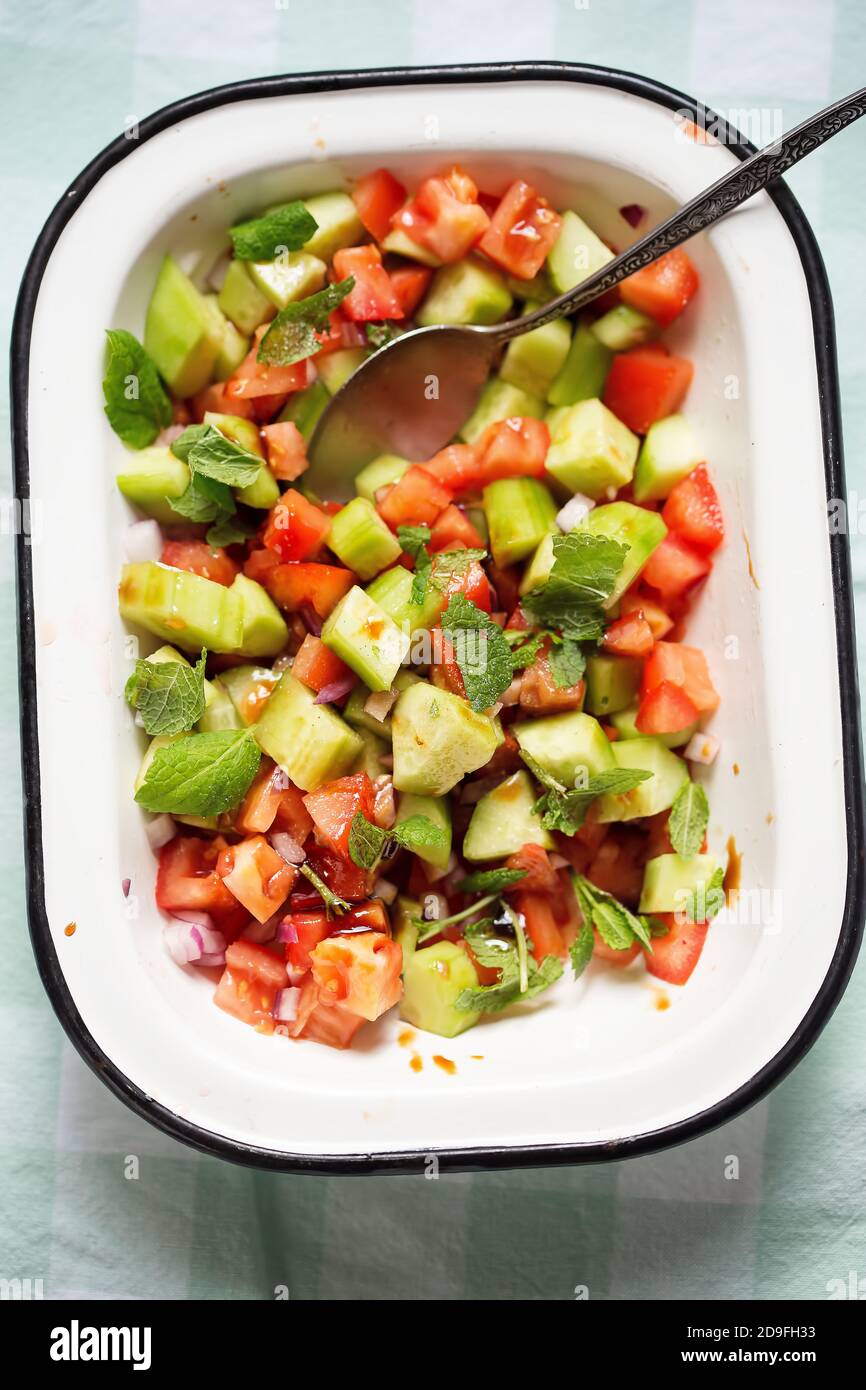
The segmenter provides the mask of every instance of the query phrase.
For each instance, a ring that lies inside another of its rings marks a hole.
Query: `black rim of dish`
[[[840,686],[848,855],[845,908],[833,960],[810,1008],[784,1047],[750,1080],[719,1103],[683,1121],[646,1133],[601,1143],[505,1146],[326,1155],[296,1154],[249,1145],[194,1125],[153,1100],[131,1081],[97,1045],[69,994],[52,939],[45,909],[33,597],[30,548],[20,531],[16,539],[22,748],[28,917],[33,947],[42,981],[64,1030],[88,1065],[127,1106],[164,1132],[206,1154],[273,1171],[331,1174],[416,1172],[434,1154],[443,1170],[499,1169],[585,1163],[643,1155],[693,1138],[731,1119],[767,1094],[810,1049],[841,997],[857,956],[865,913],[863,770],[849,549],[845,534],[831,535],[830,551]],[[136,142],[119,137],[92,160],[57,203],[39,236],[25,270],[14,317],[11,360],[12,432],[16,498],[29,498],[28,421],[28,373],[32,321],[43,274],[61,232],[83,200],[107,172],[141,144],[172,125],[213,108],[245,100],[386,86],[527,81],[562,81],[609,87],[710,122],[737,156],[745,159],[755,148],[707,108],[674,89],[635,74],[590,65],[531,62],[317,73],[252,79],[215,88],[172,103],[141,122]],[[780,181],[769,192],[796,245],[808,284],[814,331],[827,498],[845,497],[833,308],[825,268],[811,228],[789,189]]]

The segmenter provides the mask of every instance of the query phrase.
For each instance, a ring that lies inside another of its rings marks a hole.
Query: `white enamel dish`
[[[827,498],[844,497],[831,306],[821,259],[801,212],[785,188],[758,198],[689,247],[703,278],[698,299],[668,340],[696,361],[687,406],[722,496],[728,536],[688,632],[707,652],[723,704],[711,727],[723,746],[706,779],[712,803],[711,847],[723,851],[730,834],[743,856],[744,902],[713,925],[699,967],[685,989],[657,985],[641,968],[616,973],[594,965],[578,985],[567,976],[538,1003],[450,1040],[416,1034],[424,1070],[411,1071],[396,1017],[364,1030],[349,1052],[258,1035],[213,1007],[211,983],[167,956],[152,892],[156,867],[130,789],[142,746],[122,697],[130,657],[115,598],[125,528],[133,516],[112,482],[123,453],[100,408],[104,328],[125,327],[139,334],[158,262],[169,249],[188,266],[219,243],[227,225],[278,199],[328,189],[384,162],[411,183],[458,157],[492,193],[520,173],[562,206],[573,206],[618,249],[634,236],[616,209],[640,202],[654,221],[730,168],[748,147],[687,139],[677,112],[695,115],[692,100],[630,75],[554,64],[273,78],[216,90],[166,108],[99,155],[67,193],[41,233],[22,284],[12,349],[17,497],[32,498],[33,537],[18,537],[22,718],[30,924],[39,968],[57,1013],[81,1054],[122,1100],[176,1138],[227,1158],[298,1172],[415,1170],[433,1152],[450,1168],[590,1161],[648,1151],[696,1135],[755,1101],[803,1056],[839,999],[855,957],[864,918],[862,773],[847,541],[827,533]],[[436,1053],[457,1064],[452,1076],[431,1061]]]

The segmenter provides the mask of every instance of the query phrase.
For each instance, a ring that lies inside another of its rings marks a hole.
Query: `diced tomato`
[[[636,942],[626,950],[618,950],[610,946],[603,940],[595,927],[593,930],[594,940],[593,959],[600,960],[619,968],[629,965],[641,952],[640,943]]]
[[[261,433],[264,441],[269,467],[274,476],[281,481],[294,481],[308,468],[309,464],[306,456],[306,442],[294,422],[286,421],[263,426]]]
[[[285,406],[290,393],[286,392],[281,392],[274,394],[257,395],[248,402],[250,408],[250,418],[260,426],[272,422]],[[308,373],[308,384],[315,379],[312,364]],[[313,359],[309,359],[311,365]]]
[[[673,603],[682,597],[710,572],[712,565],[705,553],[700,552],[674,532],[669,532],[659,546],[653,551],[645,565],[641,575],[642,581],[660,594],[664,603]]]
[[[347,593],[354,583],[353,572],[340,567],[316,563],[293,562],[280,564],[263,569],[261,581],[278,606],[289,612],[296,612],[308,605],[323,619],[327,618],[340,599]]]
[[[330,530],[331,522],[328,515],[309,501],[298,490],[288,489],[271,510],[263,537],[264,543],[283,561],[304,561],[317,553],[323,546]]]
[[[661,606],[638,588],[632,588],[623,595],[620,602],[620,610],[623,615],[640,613],[649,626],[654,640],[661,640],[670,632],[674,625],[673,620]]]
[[[466,952],[474,967],[480,984],[485,985],[498,983],[502,973],[500,968],[483,965],[475,956],[472,950],[470,941],[460,937],[454,942]],[[446,927],[443,935],[447,939],[452,939]]]
[[[544,474],[545,459],[550,445],[550,433],[546,422],[529,417],[516,416],[490,424],[475,442],[474,448],[478,459],[478,471],[482,485],[501,479],[522,476],[541,478]]]
[[[436,638],[433,649],[433,660],[430,667],[430,678],[433,684],[463,698],[466,697],[465,685],[461,669],[457,662],[452,642],[438,628],[434,630]]]
[[[609,825],[591,820],[592,811],[574,836],[566,836],[558,832],[553,833],[557,850],[577,872],[584,873],[609,832]]]
[[[242,418],[251,418],[253,413],[252,401],[227,395],[227,382],[216,382],[208,385],[189,400],[189,413],[194,422],[203,422],[204,413],[233,414]]]
[[[502,198],[479,244],[480,250],[509,273],[519,278],[530,280],[540,271],[561,230],[562,218],[534,188],[520,179],[511,185]]]
[[[288,977],[284,962],[274,950],[243,939],[232,944],[226,949],[226,966],[213,1000],[218,1006],[242,1021],[267,1032],[273,1032],[273,1011],[277,993],[288,985]]]
[[[431,475],[452,492],[459,493],[474,490],[480,487],[482,475],[479,464],[479,458],[474,446],[464,444],[448,445],[423,464],[424,471]]]
[[[352,1013],[371,1021],[392,1007],[402,995],[402,947],[378,930],[328,937],[316,946],[311,957],[313,978],[318,986],[321,1001],[340,1005]]]
[[[525,876],[510,891],[523,891],[535,893],[555,893],[558,888],[558,878],[547,853],[541,846],[534,844],[526,844],[506,860],[506,868],[523,871]]]
[[[268,920],[287,898],[297,876],[297,870],[283,860],[262,835],[256,835],[227,849],[221,859],[218,869],[224,884],[243,906],[260,922]]]
[[[652,263],[635,272],[619,284],[621,299],[628,305],[648,315],[664,326],[670,324],[685,308],[699,287],[699,276],[692,261],[682,248],[675,248]]]
[[[488,228],[491,219],[477,201],[477,188],[469,176],[456,166],[446,176],[429,178],[421,184],[414,199],[394,214],[392,225],[403,230],[408,236],[431,251],[446,264],[462,259]]]
[[[683,689],[669,680],[663,680],[644,695],[641,700],[635,722],[640,733],[651,735],[678,733],[694,724],[700,715],[693,702]]]
[[[506,625],[512,629],[519,611],[524,628],[529,626],[519,607],[519,588],[522,576],[521,567],[517,565],[501,566],[488,562],[487,570],[489,578],[497,597],[498,607],[510,614]]]
[[[547,652],[549,647],[540,651],[534,662],[523,671],[520,689],[520,704],[523,709],[551,713],[582,709],[585,695],[585,684],[582,680],[571,686],[558,687],[551,672]]]
[[[223,933],[232,937],[245,926],[249,917],[223,883],[215,869],[217,846],[223,847],[224,841],[209,842],[199,838],[178,836],[167,843],[160,851],[155,895],[157,904],[162,910],[171,913],[178,911],[203,911],[209,913]]]
[[[604,387],[603,402],[621,421],[638,434],[645,434],[654,422],[676,412],[683,400],[693,377],[693,365],[688,359],[671,355],[655,346],[647,346],[616,354]]]
[[[296,1021],[289,1027],[291,1036],[298,1039],[308,1040],[340,1049],[350,1046],[353,1037],[366,1020],[338,1004],[332,1004],[321,1000],[318,986],[311,976],[303,985]]]
[[[365,228],[378,242],[387,236],[393,216],[406,200],[406,189],[386,168],[380,168],[359,178],[352,192],[352,197],[360,219]]]
[[[367,340],[359,325],[353,322],[344,315],[340,306],[328,315],[328,328],[317,333],[320,346],[314,357],[315,362],[324,355],[347,348],[352,348],[365,345]]]
[[[533,945],[535,961],[538,965],[548,955],[565,958],[567,951],[561,930],[554,917],[551,898],[545,894],[518,890],[514,896],[515,907],[524,920],[525,930]]]
[[[258,348],[268,325],[262,325],[256,332],[254,343],[247,356],[225,383],[225,395],[230,402],[288,394],[306,387],[315,379],[315,369],[310,358],[288,366],[269,366],[257,361]],[[232,413],[237,413],[233,404],[230,409]]]
[[[449,504],[432,525],[429,549],[433,554],[457,543],[469,548],[485,549],[483,538],[463,511],[454,504]]]
[[[343,856],[326,846],[310,841],[307,846],[307,863],[332,891],[347,901],[356,902],[369,899],[372,883],[372,875],[354,864],[349,858]]]
[[[293,675],[304,684],[318,693],[325,687],[350,675],[349,667],[316,636],[308,633],[295,657],[292,669]]]
[[[272,827],[284,794],[285,775],[270,759],[262,758],[262,764],[235,817],[235,827],[244,834],[266,834]]]
[[[368,820],[372,819],[374,799],[372,783],[365,771],[329,782],[304,797],[304,804],[313,821],[317,840],[345,858],[349,857],[349,837],[352,820],[357,812],[361,811]]]
[[[303,846],[313,828],[312,819],[304,804],[303,795],[300,789],[291,784],[283,790],[272,827],[276,831],[288,833],[298,846]]]
[[[679,985],[685,984],[694,970],[703,949],[708,929],[708,923],[689,923],[677,921],[677,914],[658,914],[659,919],[670,928],[666,935],[652,938],[652,954],[646,953],[646,968],[652,975],[669,983]]]
[[[701,465],[673,488],[662,511],[663,518],[670,530],[701,551],[713,551],[720,545],[724,537],[724,522],[717,494],[709,478],[705,464]]]
[[[642,612],[638,610],[621,617],[612,623],[605,631],[602,645],[607,651],[631,658],[643,658],[652,650],[654,639],[650,626]]]
[[[517,631],[528,631],[531,625],[519,603],[514,609],[510,616],[506,625],[506,630]]]
[[[701,714],[711,713],[718,707],[720,700],[709,673],[706,658],[701,649],[680,643],[658,642],[645,664],[643,676],[642,697],[664,681],[669,681],[683,689]]]
[[[449,577],[443,594],[445,607],[454,594],[461,593],[478,608],[489,614],[492,610],[492,590],[481,563],[473,558],[462,572],[456,572]]]
[[[403,309],[391,283],[390,278],[382,263],[381,253],[375,245],[365,245],[342,249],[336,252],[333,259],[334,277],[339,280],[352,276],[355,282],[354,286],[342,303],[342,312],[353,321],[360,322],[403,318]]]
[[[644,869],[644,836],[637,830],[615,826],[604,839],[586,872],[587,878],[599,888],[629,905],[636,906],[641,894]]]
[[[212,547],[202,541],[187,540],[189,541],[168,541],[164,544],[160,557],[162,564],[190,572],[227,587],[231,586],[240,571],[239,565],[220,547]]]
[[[395,532],[398,526],[411,524],[431,526],[451,502],[453,494],[437,478],[420,466],[412,465],[396,483],[389,487],[377,504],[379,513]]]
[[[260,583],[264,583],[264,578],[267,572],[279,565],[280,561],[273,551],[260,545],[253,545],[244,562],[244,573],[250,578]]]
[[[328,936],[334,924],[324,911],[319,909],[302,912],[292,912],[283,921],[291,924],[297,937],[296,941],[290,942],[285,946],[286,960],[295,978],[311,968],[311,954],[317,945]]]
[[[431,268],[424,266],[403,265],[389,271],[392,288],[402,307],[404,316],[408,317],[412,315],[427,291],[433,272]]]

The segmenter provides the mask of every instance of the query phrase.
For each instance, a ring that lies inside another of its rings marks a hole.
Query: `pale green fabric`
[[[12,543],[7,536],[0,550],[0,750],[7,783],[0,811],[4,951],[0,990],[0,1277],[43,1279],[46,1297],[270,1298],[279,1284],[301,1299],[568,1299],[584,1284],[591,1298],[826,1298],[828,1281],[866,1274],[866,1215],[862,1201],[866,1140],[862,1062],[866,976],[861,966],[832,1022],[809,1057],[767,1102],[705,1139],[657,1157],[591,1168],[425,1178],[330,1179],[264,1176],[196,1155],[138,1121],[97,1082],[66,1043],[38,981],[26,935],[22,865]],[[45,0],[37,7],[6,0],[0,4],[0,127],[4,134],[0,172],[4,250],[0,272],[0,313],[7,330],[25,257],[54,201],[85,163],[132,119],[196,89],[263,73],[415,63],[541,58],[597,62],[648,73],[721,109],[780,108],[785,127],[832,98],[861,85],[866,64],[866,12],[859,0],[694,0],[406,0],[275,0],[173,0]],[[825,253],[836,304],[849,486],[866,489],[864,205],[866,129],[855,126],[790,177]],[[866,583],[866,541],[854,537],[855,574]],[[126,1181],[122,1160],[139,1156],[140,1180]],[[724,1179],[726,1155],[740,1157],[740,1180]]]

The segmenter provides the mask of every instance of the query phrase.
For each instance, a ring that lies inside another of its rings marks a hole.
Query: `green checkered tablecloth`
[[[0,1003],[0,1278],[42,1279],[45,1297],[271,1298],[278,1284],[300,1299],[571,1299],[582,1284],[593,1299],[827,1298],[830,1281],[866,1276],[866,1133],[862,1057],[866,1018],[866,970],[862,964],[832,1021],[808,1058],[762,1105],[706,1138],[656,1157],[592,1168],[455,1176],[352,1179],[262,1175],[198,1156],[140,1122],[103,1089],[66,1042],[38,982],[26,934],[21,832],[12,543],[0,547],[0,745],[7,786],[0,808],[3,948]],[[275,0],[43,0],[39,6],[0,0],[0,183],[4,252],[0,266],[0,311],[7,331],[25,258],[54,200],[86,162],[133,118],[195,90],[248,76],[313,69],[536,58],[594,62],[639,71],[693,93],[717,109],[779,108],[786,127],[864,81],[866,12],[857,0],[521,0]],[[866,490],[866,364],[863,188],[866,184],[866,130],[855,126],[790,177],[825,253],[836,304],[849,487]],[[861,626],[866,618],[866,540],[854,539]],[[126,1155],[140,1158],[139,1180],[124,1177]],[[739,1156],[740,1180],[725,1180],[728,1155]]]

